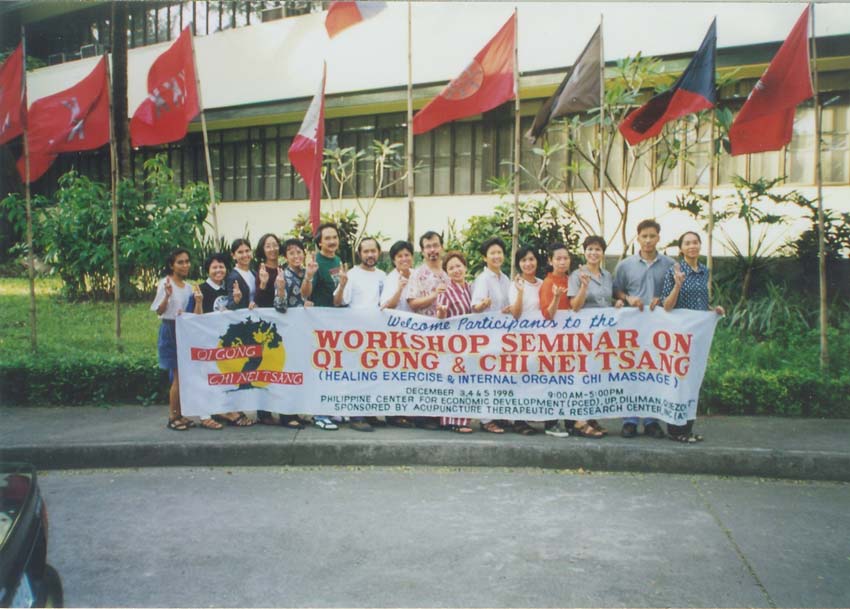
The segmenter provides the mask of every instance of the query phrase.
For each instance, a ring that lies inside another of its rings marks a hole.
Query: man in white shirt
[[[365,237],[360,242],[356,250],[361,264],[347,271],[344,264],[339,274],[339,284],[333,295],[334,306],[346,306],[352,309],[367,309],[378,310],[380,306],[380,297],[386,277],[385,273],[376,267],[381,251],[380,245],[375,238]],[[350,428],[357,431],[370,432],[374,430],[373,425],[382,423],[375,417],[366,417],[352,416],[350,420]]]

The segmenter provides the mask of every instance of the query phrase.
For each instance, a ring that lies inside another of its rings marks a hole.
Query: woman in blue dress
[[[663,285],[661,299],[666,312],[674,309],[713,310],[719,315],[726,314],[722,306],[713,307],[709,306],[708,281],[708,268],[699,261],[701,238],[696,232],[688,231],[681,236],[678,242],[682,257],[667,272]],[[693,418],[682,425],[667,424],[668,434],[672,440],[687,443],[693,443],[704,440],[701,435],[693,433]]]

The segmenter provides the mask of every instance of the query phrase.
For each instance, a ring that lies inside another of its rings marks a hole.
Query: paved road
[[[41,479],[50,513],[50,559],[63,576],[68,606],[194,606],[434,607],[751,606],[850,606],[850,484],[647,474],[589,474],[554,470],[399,468],[166,468],[161,469],[46,472]]]

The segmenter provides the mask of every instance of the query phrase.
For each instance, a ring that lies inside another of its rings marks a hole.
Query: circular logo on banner
[[[215,362],[221,374],[236,373],[245,381],[239,383],[238,390],[266,387],[270,383],[263,380],[262,371],[279,372],[283,370],[286,358],[282,337],[278,333],[275,324],[266,321],[249,319],[229,326],[225,334],[219,338],[218,347],[258,347],[250,351],[249,356]]]
[[[447,86],[445,91],[442,93],[442,97],[449,100],[461,100],[469,97],[475,94],[480,88],[484,79],[484,70],[477,60],[473,60],[461,74]]]

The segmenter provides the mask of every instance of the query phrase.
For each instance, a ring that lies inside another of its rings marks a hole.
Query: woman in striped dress
[[[451,280],[444,291],[437,299],[437,317],[442,319],[471,313],[471,286],[466,280],[467,263],[463,254],[457,251],[450,251],[445,256],[443,262],[443,268]],[[472,433],[473,429],[469,426],[470,420],[466,418],[454,417],[441,417],[441,426],[459,433]]]

